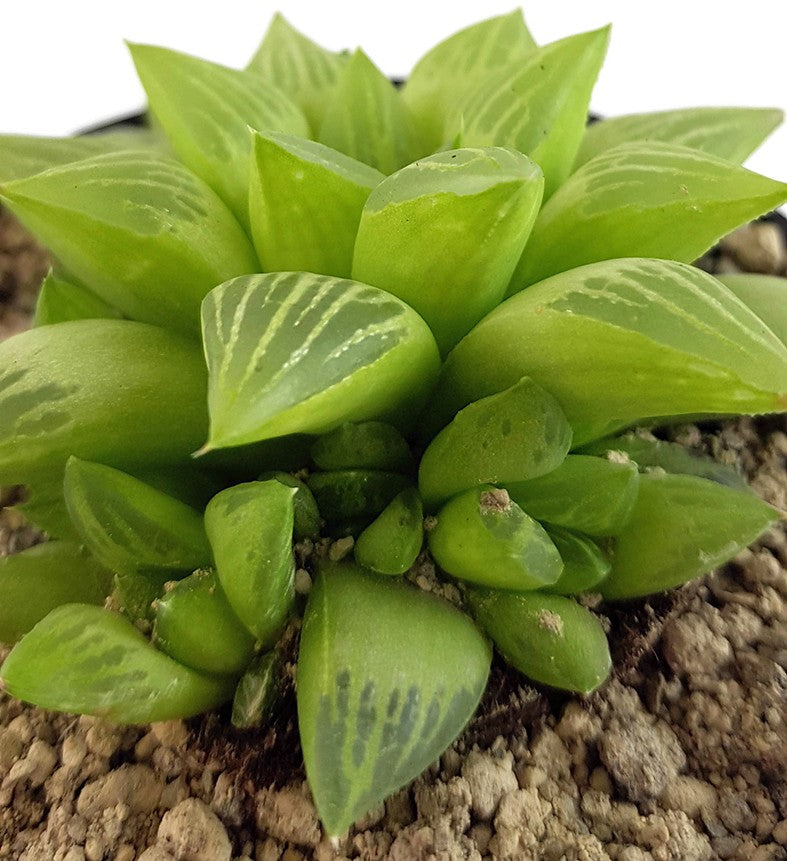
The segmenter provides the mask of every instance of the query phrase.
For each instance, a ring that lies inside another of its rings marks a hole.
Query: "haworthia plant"
[[[41,286],[35,310],[34,325],[40,326],[80,319],[111,319],[121,317],[120,313],[94,293],[86,288],[57,278],[50,272],[45,278]]]
[[[719,280],[759,317],[763,322],[783,343],[787,344],[787,278],[749,273],[729,273],[718,276]]]

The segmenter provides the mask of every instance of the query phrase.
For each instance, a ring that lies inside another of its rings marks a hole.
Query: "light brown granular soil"
[[[701,582],[664,596],[618,608],[599,607],[608,616],[617,672],[599,692],[583,699],[532,688],[496,662],[481,709],[463,737],[430,770],[366,817],[336,849],[324,841],[304,780],[291,687],[282,693],[282,708],[269,731],[250,737],[224,727],[221,716],[122,729],[95,719],[51,714],[0,696],[0,859],[31,861],[292,861],[343,858],[446,861],[457,859],[563,859],[567,861],[732,859],[787,860],[787,531],[781,523],[750,549]],[[719,426],[677,428],[670,437],[740,467],[760,496],[787,511],[787,416],[761,420],[742,419]],[[743,265],[781,273],[787,268],[787,250],[770,229],[758,225],[745,229],[702,262],[715,269]],[[0,552],[12,552],[34,539],[6,510],[0,516]],[[410,576],[419,585],[455,597],[452,585],[440,583],[429,560],[423,557]]]

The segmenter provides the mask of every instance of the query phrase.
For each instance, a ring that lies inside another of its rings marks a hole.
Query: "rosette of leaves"
[[[50,534],[50,542],[0,562],[0,640],[17,642],[1,669],[9,693],[44,707],[138,722],[188,716],[230,701],[237,726],[257,726],[276,708],[281,634],[302,623],[297,670],[298,723],[309,782],[327,834],[336,835],[435,760],[470,720],[484,690],[494,645],[504,658],[536,682],[588,694],[607,677],[611,660],[601,623],[575,596],[627,599],[674,587],[729,559],[777,519],[732,470],[627,428],[692,417],[778,412],[787,404],[787,354],[783,328],[770,329],[767,308],[786,294],[779,280],[723,283],[688,265],[725,233],[787,200],[787,185],[752,173],[740,164],[782,119],[773,109],[697,109],[612,119],[585,129],[590,92],[607,50],[607,28],[538,46],[517,12],[472,26],[441,43],[418,62],[403,89],[395,88],[364,53],[338,54],[319,48],[277,16],[249,66],[238,71],[157,47],[130,45],[157,131],[64,140],[0,137],[0,200],[51,249],[57,264],[43,285],[35,328],[0,344],[0,480],[29,488],[24,514]],[[456,606],[413,585],[424,543],[460,600]],[[294,541],[311,571],[313,586],[306,602],[296,592]],[[327,562],[326,541],[353,537],[355,559]]]

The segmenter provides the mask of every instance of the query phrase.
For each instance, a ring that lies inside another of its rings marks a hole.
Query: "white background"
[[[331,49],[352,48],[360,43],[387,75],[404,77],[418,57],[436,42],[466,25],[491,15],[511,11],[515,2],[401,0],[385,3],[368,0],[279,0],[275,2],[244,0],[71,0],[0,0],[0,132],[63,135],[105,119],[140,109],[145,102],[122,39],[161,44],[233,66],[243,66],[253,52],[274,11],[278,10],[308,35]],[[525,0],[525,18],[539,43],[612,22],[611,46],[591,107],[604,115],[698,105],[735,105],[787,107],[787,0],[541,0]],[[781,128],[748,163],[750,168],[787,181],[787,129]]]

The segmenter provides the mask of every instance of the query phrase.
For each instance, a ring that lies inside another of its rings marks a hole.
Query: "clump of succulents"
[[[2,666],[2,682],[12,695],[47,708],[137,722],[189,716],[230,702],[236,726],[258,725],[275,707],[281,633],[302,618],[296,680],[300,732],[309,782],[327,833],[337,835],[439,756],[469,721],[485,688],[493,644],[507,661],[537,682],[585,693],[606,679],[611,661],[602,625],[577,596],[627,599],[675,587],[730,558],[777,519],[731,469],[628,429],[692,417],[777,412],[787,405],[787,331],[766,309],[785,295],[782,283],[743,276],[726,284],[688,265],[728,231],[787,200],[787,186],[747,171],[739,164],[781,120],[778,110],[694,109],[607,120],[585,129],[590,92],[606,52],[607,28],[537,47],[518,12],[460,31],[420,59],[402,90],[393,86],[362,51],[342,55],[321,49],[277,17],[249,66],[240,72],[155,46],[129,46],[155,118],[151,131],[60,140],[0,138],[0,198],[53,253],[58,265],[43,284],[35,328],[0,344],[0,480],[29,488],[24,511],[52,540],[1,562],[0,640],[18,642]],[[455,603],[413,586],[424,540]]]

